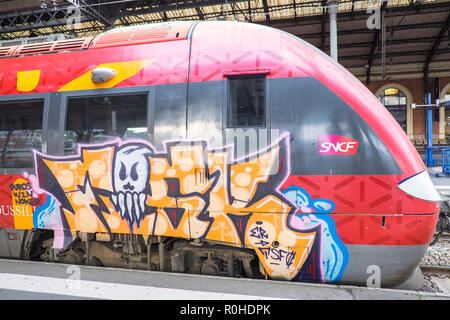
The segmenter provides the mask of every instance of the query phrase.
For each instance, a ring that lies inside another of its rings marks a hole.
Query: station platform
[[[442,173],[442,167],[437,166],[435,167],[427,167],[427,171],[432,182],[435,188],[439,194],[441,198],[442,202],[441,205],[449,206],[447,209],[450,209],[450,181],[450,176],[444,175]]]
[[[312,284],[265,280],[242,279],[184,274],[84,266],[13,260],[0,260],[0,299],[17,300],[38,300],[42,299],[49,300],[107,299],[118,300],[269,300],[286,299],[309,300],[450,300],[450,296],[441,294],[400,290],[337,285]]]
[[[449,186],[450,189],[450,176],[441,176],[442,174],[442,167],[438,166],[434,167],[427,167],[427,171],[432,181],[435,186]]]

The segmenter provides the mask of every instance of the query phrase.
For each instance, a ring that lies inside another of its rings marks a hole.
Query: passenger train
[[[423,162],[402,129],[379,101],[360,81],[327,55],[300,39],[282,31],[257,24],[221,21],[170,22],[114,29],[93,37],[0,48],[0,257],[212,275],[295,281],[363,285],[378,284],[384,287],[419,288],[422,280],[418,266],[433,236],[440,210],[440,199],[431,182]]]

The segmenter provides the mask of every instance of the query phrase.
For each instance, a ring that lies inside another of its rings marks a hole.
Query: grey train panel
[[[157,150],[162,150],[164,141],[180,139],[186,139],[186,104],[187,84],[170,84],[168,85],[160,85],[154,86],[154,97],[150,95],[149,99],[153,99],[154,107],[154,116],[153,120],[154,130],[154,141],[151,141]]]
[[[63,113],[62,109],[66,107],[62,105],[61,100],[61,94],[57,93],[50,93],[49,104],[49,111],[47,120],[47,154],[56,155],[64,155],[64,139],[61,139],[63,136],[61,125],[61,123],[64,127],[65,121],[60,119]]]
[[[21,248],[24,237],[25,230],[8,229],[7,228],[6,233],[8,237],[8,234],[13,234],[19,238],[17,239],[7,239],[11,258],[19,258],[21,254]]]
[[[360,116],[348,105],[333,92],[314,78],[309,77],[305,78],[271,79],[272,128],[278,128],[283,131],[289,131],[291,138],[291,175],[365,175],[376,174],[380,175],[401,174],[401,171],[388,149],[376,134]],[[358,141],[359,145],[355,155],[319,155],[318,148],[318,138],[319,134],[337,135],[351,138]]]
[[[189,90],[188,113],[188,139],[201,139],[208,138],[209,142],[211,148],[223,146],[222,135],[222,105],[223,85],[223,81],[216,81],[212,82],[207,82],[189,83]]]
[[[381,279],[381,285],[384,287],[394,286],[405,280],[414,272],[428,247],[428,244],[422,245],[400,246],[364,245],[350,245],[346,245],[349,255],[348,264],[345,268],[340,281],[349,284],[361,284],[361,279],[367,279],[376,272],[372,271],[379,267]]]
[[[10,257],[10,253],[8,244],[7,239],[7,229],[0,229],[0,257]]]
[[[21,249],[22,243],[24,238],[25,230],[8,229],[0,229],[0,257],[13,258],[20,258],[21,254]],[[8,235],[14,235],[18,239],[9,239]]]

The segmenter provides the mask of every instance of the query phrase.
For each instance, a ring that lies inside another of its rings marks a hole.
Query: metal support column
[[[429,166],[433,166],[433,155],[432,151],[433,141],[432,142],[433,130],[432,117],[433,109],[431,106],[431,93],[427,93],[427,105],[428,103],[427,110],[427,152],[426,157],[427,161],[426,165]]]
[[[330,20],[330,55],[333,59],[337,61],[338,59],[337,35],[337,21],[338,1],[336,0],[328,0],[327,4],[328,4]]]

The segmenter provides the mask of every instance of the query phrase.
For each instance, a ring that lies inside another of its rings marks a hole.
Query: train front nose
[[[426,170],[417,174],[405,179],[398,183],[398,187],[407,194],[416,198],[428,201],[436,202],[440,202],[441,198],[439,194],[436,190],[431,180],[427,171]]]

